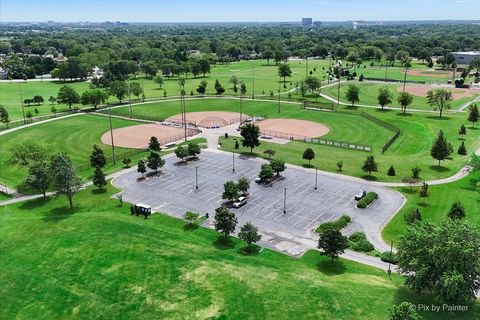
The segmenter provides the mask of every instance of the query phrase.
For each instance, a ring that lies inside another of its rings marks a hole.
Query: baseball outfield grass
[[[99,318],[132,319],[141,314],[143,318],[170,319],[263,319],[267,318],[284,319],[386,319],[390,306],[403,301],[431,304],[433,299],[427,294],[413,295],[403,285],[403,279],[394,275],[390,280],[384,271],[341,259],[333,264],[315,251],[307,252],[301,259],[293,258],[266,249],[255,255],[243,255],[239,251],[245,244],[234,238],[230,247],[217,241],[218,233],[202,227],[197,229],[185,228],[185,222],[156,213],[147,220],[129,215],[129,206],[109,198],[115,191],[109,186],[105,193],[100,193],[91,188],[82,191],[74,197],[74,210],[70,212],[65,197],[42,199],[0,207],[0,231],[2,238],[0,245],[0,319],[52,319],[65,318],[84,319]],[[476,319],[480,314],[480,307],[476,303],[465,313],[423,313],[424,319]]]

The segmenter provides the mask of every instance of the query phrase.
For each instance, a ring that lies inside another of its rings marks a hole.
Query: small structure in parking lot
[[[147,216],[151,214],[151,207],[147,205],[142,203],[139,203],[135,205],[134,208],[135,215],[144,215],[144,216],[146,220]]]

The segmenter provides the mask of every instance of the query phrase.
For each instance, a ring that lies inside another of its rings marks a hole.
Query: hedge
[[[380,259],[383,261],[388,263],[389,262],[393,264],[397,264],[398,262],[398,256],[394,253],[390,253],[390,251],[387,251],[382,253],[381,252]]]
[[[355,251],[360,252],[369,252],[374,250],[374,246],[367,240],[366,235],[362,232],[356,232],[351,235],[350,234],[349,240],[350,248]]]
[[[317,233],[321,233],[325,231],[327,229],[331,229],[339,231],[345,227],[351,222],[351,218],[347,215],[343,215],[338,219],[334,221],[327,222],[320,225],[319,226],[316,230]]]
[[[357,208],[365,208],[375,201],[378,197],[378,194],[374,192],[368,192],[367,195],[360,200],[359,200],[357,204]]]

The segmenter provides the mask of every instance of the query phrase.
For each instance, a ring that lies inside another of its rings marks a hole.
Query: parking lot
[[[315,171],[291,166],[282,174],[283,178],[270,185],[261,185],[253,182],[259,171],[263,160],[221,152],[203,151],[200,160],[184,165],[176,165],[178,159],[174,156],[167,157],[163,172],[158,176],[136,181],[140,174],[133,170],[114,179],[113,183],[124,190],[123,199],[131,203],[146,203],[156,211],[165,213],[179,218],[188,210],[203,214],[209,213],[211,220],[205,224],[211,224],[215,209],[222,204],[223,184],[229,180],[237,180],[242,177],[251,179],[250,197],[247,204],[238,209],[230,209],[237,214],[240,226],[244,223],[250,221],[257,226],[264,236],[263,241],[276,249],[292,254],[297,254],[314,244],[317,238],[313,231],[319,224],[336,219],[345,213],[352,218],[352,223],[344,230],[347,234],[357,231],[364,231],[369,239],[378,249],[385,250],[389,247],[382,241],[379,234],[382,227],[402,204],[403,198],[395,191],[350,179],[328,176],[319,172],[317,176],[317,187],[315,191]],[[363,189],[377,192],[380,198],[368,209],[357,209],[354,195]]]

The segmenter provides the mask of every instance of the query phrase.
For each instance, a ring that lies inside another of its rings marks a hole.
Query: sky
[[[387,21],[412,20],[480,20],[480,0],[0,0],[0,22],[25,21],[44,21],[51,20],[61,22],[93,21],[154,22],[251,22],[298,21],[303,17],[311,17],[315,20],[322,21],[366,20]]]

